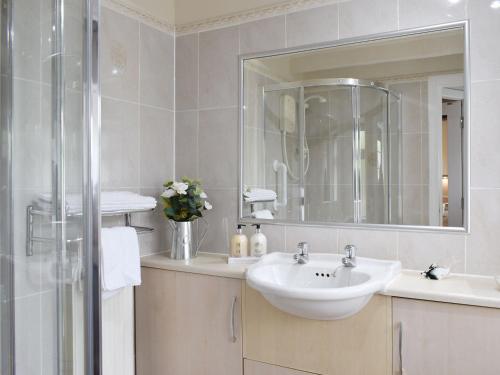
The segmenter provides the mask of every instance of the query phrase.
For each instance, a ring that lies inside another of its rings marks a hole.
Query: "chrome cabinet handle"
[[[232,301],[231,307],[231,311],[230,328],[230,332],[231,340],[233,343],[237,341],[237,339],[235,329],[235,310],[237,299],[237,297],[235,296]]]
[[[398,344],[399,358],[399,362],[400,374],[402,375],[406,374],[405,373],[403,366],[403,323],[401,322],[399,322],[399,329]]]

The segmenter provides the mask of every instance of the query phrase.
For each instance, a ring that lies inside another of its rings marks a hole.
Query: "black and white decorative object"
[[[436,280],[440,280],[446,277],[450,274],[450,268],[442,267],[436,264],[431,264],[427,270],[423,272],[422,271],[422,275],[426,277],[427,279]]]

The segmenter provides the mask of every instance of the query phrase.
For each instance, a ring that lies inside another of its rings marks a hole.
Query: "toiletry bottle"
[[[237,233],[232,237],[231,242],[231,252],[230,257],[244,257],[248,256],[248,240],[246,235],[242,233],[242,227],[246,225],[238,224],[237,229]]]
[[[260,224],[253,224],[256,228],[255,232],[252,236],[250,240],[250,242],[251,256],[255,257],[259,257],[266,254],[267,252],[267,239],[265,235],[261,232]]]

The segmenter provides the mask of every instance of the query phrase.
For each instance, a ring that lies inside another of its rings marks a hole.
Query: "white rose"
[[[207,201],[205,201],[204,206],[206,210],[210,210],[212,209],[212,205]]]
[[[172,190],[173,188],[179,195],[183,195],[187,194],[186,190],[188,189],[188,185],[186,183],[180,182],[174,182],[172,186]]]
[[[208,198],[207,194],[204,192],[203,191],[200,195],[200,198],[204,199]]]
[[[170,188],[166,190],[161,194],[161,196],[166,198],[170,198],[176,195],[176,192]]]

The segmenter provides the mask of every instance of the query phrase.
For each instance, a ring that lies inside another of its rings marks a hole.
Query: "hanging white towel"
[[[141,284],[140,261],[139,245],[136,229],[129,227],[115,227],[111,228],[103,228],[101,239],[101,280],[102,284],[103,298],[109,297],[115,294],[122,288]]]

